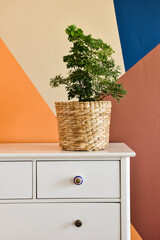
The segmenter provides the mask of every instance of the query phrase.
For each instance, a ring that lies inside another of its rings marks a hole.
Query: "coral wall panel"
[[[58,141],[56,117],[41,96],[32,83],[16,60],[0,38],[0,102],[0,143],[9,142],[54,142]]]
[[[143,239],[148,240],[160,240],[160,106],[159,108],[160,100],[160,45],[159,45],[136,64],[121,77],[121,81],[124,82],[124,87],[128,90],[128,94],[118,105],[114,100],[113,102],[111,128],[111,142],[125,142],[136,152],[137,156],[131,160],[131,216],[132,223]]]

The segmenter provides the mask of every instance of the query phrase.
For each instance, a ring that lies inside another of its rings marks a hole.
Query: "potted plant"
[[[126,90],[123,89],[123,85],[117,82],[120,74],[120,67],[115,65],[112,55],[114,52],[110,45],[106,44],[100,39],[93,38],[91,34],[85,35],[82,30],[74,25],[70,25],[66,30],[66,34],[68,35],[68,40],[73,43],[68,55],[63,57],[63,60],[69,70],[68,76],[65,77],[58,75],[50,79],[50,87],[57,87],[62,84],[64,84],[68,95],[68,101],[76,97],[79,101],[63,102],[55,102],[58,123],[59,141],[60,146],[65,150],[98,150],[106,148],[109,141],[109,133],[111,109],[111,101],[104,101],[105,96],[111,96],[118,101],[126,94]]]

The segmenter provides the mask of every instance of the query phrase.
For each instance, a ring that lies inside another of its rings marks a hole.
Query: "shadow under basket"
[[[111,101],[102,101],[82,102],[78,102],[55,102],[56,111],[57,115],[58,126],[59,142],[60,147],[64,150],[75,151],[79,151],[100,150],[106,148],[109,142],[109,135],[111,112]]]

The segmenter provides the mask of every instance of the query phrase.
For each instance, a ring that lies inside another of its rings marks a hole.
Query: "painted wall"
[[[128,94],[124,101],[118,105],[114,103],[112,115],[111,138],[112,141],[124,141],[130,145],[138,154],[131,164],[131,191],[132,223],[143,239],[148,240],[150,239],[155,240],[160,240],[160,187],[159,183],[160,175],[159,148],[159,136],[160,132],[159,125],[159,112],[160,102],[159,95],[160,85],[159,78],[160,74],[159,70],[160,40],[160,0],[155,0],[151,1],[147,0],[136,0],[132,1],[124,0],[114,0],[116,14],[125,66],[127,71],[121,79],[128,90]]]
[[[1,91],[0,100],[0,109],[1,113],[0,118],[0,143],[7,142],[58,142],[57,129],[57,125],[55,116],[32,83],[16,60],[6,46],[2,40],[0,40],[0,87]],[[131,224],[131,232],[132,240],[141,240],[141,238],[133,226]]]
[[[121,77],[121,80],[128,91],[128,95],[118,105],[114,100],[113,103],[111,125],[111,142],[126,142],[136,153],[136,157],[131,160],[131,222],[142,238],[146,240],[160,240],[160,152],[159,148],[160,138],[160,84],[159,80],[160,72],[160,45],[159,45],[136,64]]]
[[[124,73],[123,61],[114,8],[112,0],[87,1],[59,0],[34,1],[28,0],[0,0],[0,87],[1,91],[0,98],[0,142],[58,142],[57,128],[53,105],[55,100],[66,100],[66,94],[63,88],[52,90],[49,85],[49,78],[59,73],[66,74],[66,69],[61,57],[68,52],[70,45],[67,40],[64,30],[67,26],[74,23],[78,26],[83,28],[86,33],[92,33],[94,37],[102,38],[116,50],[115,56],[116,62],[121,65]],[[137,157],[131,162],[131,197],[132,219],[132,239],[159,240],[160,236],[159,226],[160,218],[159,173],[159,124],[159,80],[159,46],[143,59],[143,57],[159,43],[159,1],[139,0],[132,1],[122,0],[114,0],[118,26],[126,70],[130,69],[121,79],[128,90],[128,96],[118,105],[113,101],[113,106],[111,130],[111,141],[123,141],[130,145],[137,153]],[[136,229],[140,233],[141,237],[137,234]]]
[[[9,142],[50,142],[58,142],[57,123],[56,118],[54,114],[39,93],[23,70],[14,57],[8,49],[2,40],[0,38],[0,104],[0,143]]]
[[[132,1],[124,0],[114,0],[116,14],[120,37],[124,60],[126,70],[130,69],[134,65],[155,47],[160,43],[160,13],[159,15],[160,9],[160,0],[136,0]]]
[[[54,100],[67,100],[66,92],[63,87],[56,89],[52,89],[49,85],[49,79],[55,75],[60,73],[65,75],[67,72],[65,65],[63,62],[62,57],[67,54],[70,46],[65,33],[65,29],[68,25],[75,24],[79,27],[83,28],[85,33],[92,33],[95,38],[101,38],[109,44],[111,44],[115,51],[115,55],[114,57],[117,63],[122,66],[122,71],[124,74],[124,67],[115,14],[113,0],[101,0],[97,1],[87,0],[83,0],[79,1],[75,0],[39,0],[0,0],[0,36],[29,78],[51,109],[54,111]]]

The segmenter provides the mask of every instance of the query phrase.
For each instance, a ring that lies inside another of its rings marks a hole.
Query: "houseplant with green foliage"
[[[50,87],[57,87],[60,85],[65,85],[66,90],[68,94],[68,100],[76,98],[80,101],[96,101],[103,100],[107,96],[111,96],[118,101],[126,94],[126,90],[123,89],[123,85],[117,82],[120,75],[120,67],[115,65],[115,60],[111,57],[114,52],[110,45],[104,43],[101,39],[97,39],[93,38],[91,34],[87,35],[84,34],[82,29],[78,28],[74,25],[70,25],[66,30],[66,34],[68,35],[68,39],[73,45],[69,51],[69,55],[64,56],[63,60],[69,70],[67,78],[62,76],[63,75],[58,75],[50,79]]]
[[[108,145],[109,139],[109,133],[111,109],[111,101],[103,101],[106,96],[111,96],[118,101],[126,94],[126,90],[123,89],[123,85],[117,81],[120,74],[120,67],[116,65],[112,55],[114,52],[110,45],[106,44],[100,39],[93,38],[91,34],[87,35],[84,34],[82,29],[72,25],[67,27],[66,32],[68,39],[72,44],[68,55],[64,56],[63,59],[69,71],[67,77],[63,77],[62,75],[58,75],[50,79],[50,87],[58,87],[61,85],[65,85],[69,100],[77,98],[79,101],[59,102],[55,102],[58,122],[59,143],[63,150],[99,150],[103,149]]]

